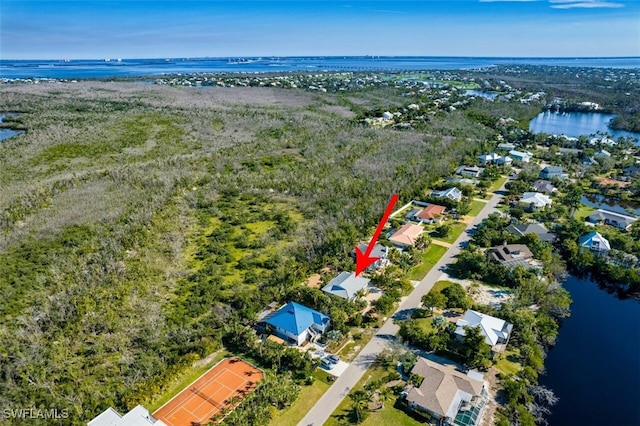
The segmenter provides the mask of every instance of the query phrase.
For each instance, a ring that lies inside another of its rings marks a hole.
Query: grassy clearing
[[[415,320],[419,326],[426,334],[430,334],[436,332],[436,329],[432,326],[433,317],[430,317],[426,318],[420,318]]]
[[[221,351],[216,355],[207,363],[203,365],[194,366],[186,371],[183,375],[160,396],[149,404],[148,408],[151,413],[157,410],[190,384],[192,383],[212,367],[224,358],[233,355],[226,351]]]
[[[421,280],[425,276],[444,254],[447,250],[447,248],[436,244],[430,244],[422,256],[422,262],[418,265],[411,269],[409,276],[410,280]]]
[[[303,387],[297,400],[287,409],[279,412],[274,416],[269,424],[272,426],[282,426],[297,425],[298,423],[315,404],[328,389],[332,385],[327,381],[328,373],[318,370],[312,375],[315,379],[312,385]]]
[[[473,217],[477,216],[484,207],[487,204],[477,200],[473,200],[470,204],[470,210],[468,214],[469,216],[473,216]]]
[[[501,372],[505,374],[511,375],[516,373],[523,368],[520,362],[520,356],[519,349],[512,347],[502,354],[499,360],[494,366]]]

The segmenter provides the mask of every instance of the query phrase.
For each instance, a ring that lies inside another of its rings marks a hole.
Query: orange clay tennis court
[[[264,377],[262,372],[249,364],[237,358],[227,358],[217,364],[155,412],[152,417],[161,420],[169,426],[191,426],[194,422],[205,424],[209,422],[211,418],[225,407],[233,408],[230,400],[235,397],[235,406],[247,394],[255,389],[258,382]]]

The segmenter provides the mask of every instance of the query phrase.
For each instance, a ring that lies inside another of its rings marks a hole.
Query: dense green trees
[[[349,254],[356,242],[370,235],[392,191],[407,200],[417,197],[489,134],[460,113],[443,113],[430,119],[427,133],[367,128],[357,123],[341,95],[252,89],[251,101],[226,97],[221,91],[194,92],[152,86],[106,83],[85,83],[76,85],[57,85],[55,95],[47,87],[3,86],[0,109],[26,111],[19,119],[28,131],[18,139],[3,141],[0,156],[0,204],[4,206],[0,216],[0,287],[4,297],[0,305],[0,405],[31,404],[68,408],[73,412],[72,423],[81,424],[110,405],[122,411],[156,397],[189,365],[225,344],[241,349],[242,339],[225,335],[225,325],[251,325],[267,303],[295,300],[329,313],[335,328],[344,333],[360,305],[331,299],[300,284],[309,273],[327,267],[346,271],[354,266]],[[310,364],[269,347],[257,347],[266,355],[260,361],[282,372],[300,370],[305,375]],[[388,282],[386,311],[407,289],[407,282],[394,278]],[[373,90],[358,101],[357,113],[377,106],[378,96]],[[381,89],[379,95],[401,105],[405,99],[391,89]],[[237,327],[236,336],[253,339]]]

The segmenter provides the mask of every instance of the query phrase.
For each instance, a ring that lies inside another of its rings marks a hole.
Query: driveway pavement
[[[390,319],[383,324],[378,331],[348,367],[318,401],[300,422],[298,426],[319,426],[325,423],[341,402],[361,378],[377,357],[380,352],[391,345],[396,339],[396,335],[399,329],[394,320],[407,319],[410,315],[411,311],[420,306],[422,296],[427,293],[440,278],[445,270],[447,264],[452,263],[461,250],[468,242],[476,225],[478,224],[494,211],[504,193],[504,184],[487,202],[484,207],[431,270],[419,283],[411,294],[402,300],[400,306]]]

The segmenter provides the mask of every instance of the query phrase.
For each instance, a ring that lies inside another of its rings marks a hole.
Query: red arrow
[[[381,232],[391,213],[394,206],[398,200],[398,194],[393,194],[379,223],[364,253],[360,250],[358,246],[355,247],[356,261],[356,269],[355,274],[357,276],[365,270],[372,264],[380,258],[376,257],[371,257],[370,255]]]

